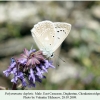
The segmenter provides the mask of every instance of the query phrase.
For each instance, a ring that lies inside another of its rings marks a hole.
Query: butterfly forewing
[[[38,40],[36,36],[32,33],[32,35],[36,44],[40,50],[41,49],[43,48],[43,44]]]
[[[53,23],[50,21],[44,21],[40,22],[34,26],[34,28],[32,30],[32,34],[35,35],[35,38],[38,38],[34,40],[38,41],[36,40],[40,41],[43,46],[43,48],[41,45],[41,49],[44,48],[51,48],[54,43],[54,38],[53,37],[55,34],[56,33],[55,30]],[[40,47],[39,46],[39,48],[40,48]]]

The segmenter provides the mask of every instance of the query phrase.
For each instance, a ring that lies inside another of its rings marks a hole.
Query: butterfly
[[[39,23],[35,24],[31,31],[33,37],[35,42],[36,42],[37,45],[40,50],[42,50],[43,54],[47,56],[48,57],[52,57],[53,55],[53,54],[62,43],[68,35],[71,29],[71,24],[63,22],[52,22],[48,20],[44,20],[46,21],[37,22]]]

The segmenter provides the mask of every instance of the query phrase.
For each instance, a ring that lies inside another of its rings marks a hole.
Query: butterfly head
[[[42,54],[45,55],[48,57],[52,58],[53,56],[53,52],[50,52],[52,51],[46,48],[44,48],[40,50],[44,53]]]

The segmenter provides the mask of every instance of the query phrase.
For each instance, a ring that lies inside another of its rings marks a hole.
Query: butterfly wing
[[[33,36],[36,43],[40,50],[41,49],[50,49],[47,51],[52,51],[52,47],[54,43],[54,39],[55,41],[54,37],[56,33],[54,25],[51,21],[43,21],[41,22],[37,23],[39,24],[34,25],[34,28],[30,31],[32,32],[32,36]]]
[[[43,45],[37,38],[34,34],[35,33],[32,33],[32,37],[33,37],[35,42],[39,49],[42,49],[43,47]]]
[[[53,52],[58,48],[68,35],[71,29],[71,24],[67,23],[59,22],[54,22],[54,26],[56,31],[54,45],[52,49],[52,53]]]
[[[68,35],[71,29],[71,25],[67,23],[55,22],[54,23],[50,21],[43,21],[41,22],[37,23],[39,24],[34,25],[34,28],[30,31],[32,32],[32,36],[33,36],[36,43],[39,48],[40,49],[41,49],[47,52],[48,50],[49,55],[51,54],[58,48]]]

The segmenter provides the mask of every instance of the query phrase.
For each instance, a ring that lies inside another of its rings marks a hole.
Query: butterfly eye
[[[59,32],[58,30],[57,32]]]
[[[50,56],[53,57],[53,54]]]
[[[54,37],[54,36],[53,35],[53,37]]]

